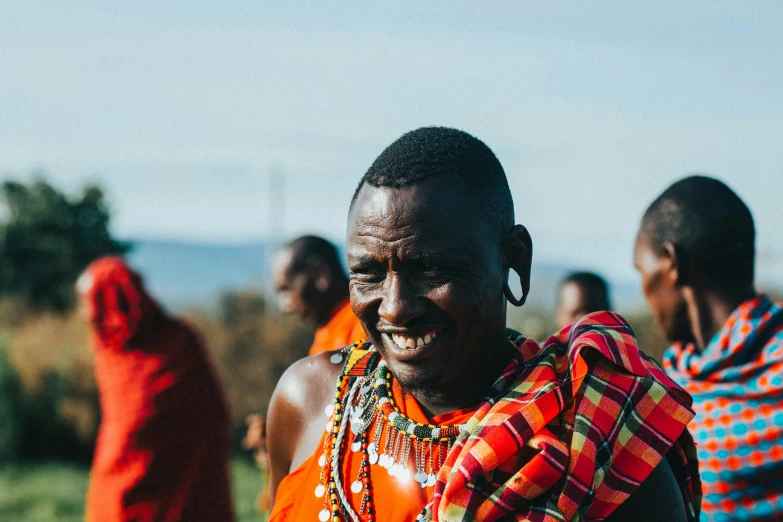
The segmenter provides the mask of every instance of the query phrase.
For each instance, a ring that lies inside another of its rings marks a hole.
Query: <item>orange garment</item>
[[[324,508],[324,498],[315,497],[315,489],[319,485],[321,469],[317,461],[323,452],[324,433],[314,454],[283,479],[278,487],[273,510],[270,516],[269,522],[317,521],[319,512]],[[435,487],[422,488],[413,479],[404,484],[398,479],[389,475],[386,470],[379,466],[371,466],[371,482],[373,489],[373,501],[375,508],[375,521],[413,522],[431,497]],[[427,417],[412,394],[404,393],[397,381],[393,379],[392,390],[394,400],[403,414],[418,422],[444,425],[464,423],[475,413],[476,408],[469,408],[434,417]],[[351,481],[358,476],[362,458],[362,452],[355,453],[349,450],[343,464],[342,477],[350,477]],[[349,494],[353,508],[359,513],[361,494]],[[415,473],[415,464],[413,451],[411,451],[409,468]],[[372,423],[368,432],[372,434],[375,423]],[[325,415],[323,419],[324,425],[328,419]],[[445,454],[441,457],[445,460]]]
[[[332,313],[330,320],[323,326],[318,328],[315,333],[314,341],[309,351],[308,355],[312,356],[318,353],[344,347],[355,342],[366,338],[366,335],[359,320],[353,313],[351,308],[349,299],[347,298],[336,306]]]
[[[102,418],[92,468],[86,508],[86,522],[145,522],[192,521],[229,522],[233,520],[227,467],[229,443],[228,413],[221,387],[210,364],[201,339],[194,329],[182,321],[166,315],[144,289],[140,278],[120,258],[103,258],[90,265],[80,283],[84,308],[92,329],[96,379],[100,395]]]

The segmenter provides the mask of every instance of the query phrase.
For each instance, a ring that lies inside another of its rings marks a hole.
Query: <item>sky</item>
[[[536,259],[602,271],[614,279],[633,280],[632,247],[639,220],[647,205],[672,182],[692,172],[708,173],[728,183],[747,202],[756,219],[759,281],[783,283],[783,211],[783,139],[783,6],[777,1],[650,2],[528,3],[496,1],[482,7],[466,1],[362,4],[180,1],[0,1],[0,176],[27,180],[41,172],[55,185],[72,192],[85,183],[99,183],[106,190],[113,213],[113,231],[123,238],[147,237],[230,244],[314,232],[342,242],[349,200],[359,179],[382,149],[403,133],[426,124],[463,128],[489,144],[504,165],[515,201],[517,219],[531,231]],[[281,178],[283,191],[271,191]]]

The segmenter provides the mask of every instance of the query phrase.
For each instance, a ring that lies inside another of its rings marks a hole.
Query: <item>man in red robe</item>
[[[139,276],[118,257],[106,257],[93,262],[77,283],[82,309],[90,325],[95,356],[95,373],[100,396],[102,417],[91,473],[86,510],[87,522],[165,522],[184,521],[229,522],[233,520],[228,474],[229,440],[228,412],[221,386],[209,361],[200,335],[188,324],[167,314],[147,293]]]

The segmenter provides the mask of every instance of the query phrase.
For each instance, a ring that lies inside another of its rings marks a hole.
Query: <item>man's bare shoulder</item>
[[[271,479],[270,484],[270,498],[273,499],[278,485],[283,478],[315,452],[327,419],[324,410],[333,398],[335,385],[342,370],[342,363],[335,364],[330,359],[337,351],[320,353],[298,361],[286,370],[277,385],[269,404],[267,423],[267,444],[270,462]]]
[[[324,409],[318,409],[318,404],[326,398],[327,404],[332,399],[332,393],[324,395],[325,391],[332,392],[342,370],[342,363],[335,364],[330,359],[338,350],[319,353],[300,360],[291,365],[284,373],[279,380],[270,403],[270,410],[274,402],[284,402],[296,409],[303,415],[308,415]]]

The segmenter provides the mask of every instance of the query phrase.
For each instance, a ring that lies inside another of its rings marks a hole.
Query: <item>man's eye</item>
[[[355,269],[351,270],[351,276],[355,279],[359,281],[369,281],[379,279],[383,276],[383,272],[381,270],[370,268],[363,268],[359,269]]]

